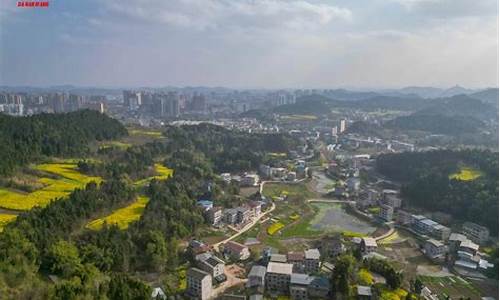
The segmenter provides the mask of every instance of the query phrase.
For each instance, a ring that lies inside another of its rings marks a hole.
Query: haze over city
[[[449,87],[457,84],[470,88],[496,87],[498,83],[498,0],[447,0],[293,1],[234,1],[212,0],[138,1],[120,0],[98,1],[50,1],[49,8],[16,8],[16,1],[2,0],[0,14],[0,84],[45,86],[67,84],[83,86],[222,86],[238,88],[392,88],[408,86],[426,86]]]

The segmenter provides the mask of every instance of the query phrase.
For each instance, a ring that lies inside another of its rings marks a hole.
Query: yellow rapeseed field
[[[77,165],[74,163],[48,163],[35,166],[34,169],[54,174],[62,177],[57,179],[43,177],[38,180],[44,187],[32,193],[22,193],[5,189],[0,189],[0,207],[16,210],[29,210],[36,206],[45,206],[50,203],[53,199],[64,197],[77,188],[82,188],[88,183],[92,181],[99,183],[103,180],[99,177],[87,176],[77,171]]]
[[[4,226],[6,225],[10,222],[14,220],[17,216],[18,215],[4,214],[0,214],[0,232],[3,231]]]
[[[279,222],[273,224],[267,228],[267,232],[269,235],[273,235],[283,228],[285,225],[283,223]]]
[[[105,223],[109,225],[116,224],[121,230],[126,229],[129,225],[131,223],[139,220],[146,206],[149,201],[149,198],[145,196],[139,196],[135,202],[130,205],[115,211],[111,214],[103,218],[97,219],[90,222],[86,225],[86,228],[94,230],[98,230],[102,228]]]
[[[139,180],[134,183],[135,186],[141,186],[146,185],[150,181],[154,179],[159,180],[164,180],[169,178],[173,176],[174,170],[157,163],[157,164],[154,165],[155,169],[155,171],[158,175]]]

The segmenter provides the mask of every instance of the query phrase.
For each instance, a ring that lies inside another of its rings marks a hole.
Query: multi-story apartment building
[[[206,272],[197,268],[190,268],[186,274],[187,284],[186,293],[189,298],[196,299],[205,300],[210,298],[212,293],[212,278],[209,273]]]

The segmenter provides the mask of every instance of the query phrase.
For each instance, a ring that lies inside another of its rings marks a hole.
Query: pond
[[[341,204],[319,203],[314,203],[312,204],[318,211],[310,222],[311,229],[327,232],[344,232],[346,231],[354,233],[358,233],[368,235],[374,232],[376,228],[366,221],[362,220],[351,214],[347,213],[343,205]]]

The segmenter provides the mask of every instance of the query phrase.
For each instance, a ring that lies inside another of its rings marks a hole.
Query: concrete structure
[[[392,221],[393,217],[394,211],[393,207],[388,205],[382,204],[380,207],[379,215],[378,216],[382,219],[389,222]]]
[[[325,238],[322,242],[322,249],[323,255],[325,255],[329,258],[333,258],[345,252],[345,247],[342,242],[340,236],[335,236],[331,238]]]
[[[197,267],[203,270],[211,275],[216,281],[221,282],[226,279],[224,271],[225,262],[211,253],[204,253],[196,256]]]
[[[225,209],[223,213],[224,217],[224,222],[227,224],[236,224],[237,222],[237,217],[238,211],[235,209]]]
[[[253,212],[250,208],[245,206],[241,206],[241,207],[236,208],[237,215],[236,216],[236,222],[237,224],[249,222],[253,213]]]
[[[463,234],[469,238],[469,239],[475,243],[482,245],[483,244],[489,240],[489,230],[485,227],[471,222],[467,222],[463,224],[462,228]]]
[[[206,272],[197,268],[189,268],[186,274],[187,284],[186,293],[190,298],[204,300],[210,298],[212,293],[212,277]]]
[[[271,291],[287,293],[289,289],[290,280],[293,269],[293,264],[284,263],[270,262],[267,267],[266,278],[266,287]]]
[[[213,207],[209,209],[208,210],[206,214],[208,222],[212,225],[216,225],[220,223],[221,223],[223,215],[222,207]]]
[[[250,257],[250,253],[249,248],[244,245],[241,244],[233,241],[228,241],[224,246],[224,253],[234,260],[245,260],[249,258]]]
[[[266,267],[258,265],[254,265],[251,269],[247,277],[248,279],[246,286],[249,288],[256,288],[262,291],[265,287],[265,283],[266,275],[267,270]]]
[[[383,203],[390,206],[394,208],[398,208],[401,207],[402,203],[402,199],[397,195],[391,193],[389,194],[384,194]]]
[[[430,239],[425,242],[424,247],[426,256],[432,259],[438,259],[443,258],[447,251],[447,249],[445,245],[441,242],[434,239]]]
[[[313,277],[305,274],[300,274],[294,273],[292,274],[291,275],[290,284],[290,288],[289,290],[291,299],[296,300],[305,300],[309,299],[308,290],[309,285],[312,281]]]
[[[320,259],[320,253],[318,249],[309,249],[304,252],[305,257],[304,266],[304,271],[307,273],[314,273],[319,271]]]
[[[270,260],[271,262],[275,262],[286,263],[287,261],[287,256],[283,254],[279,254],[275,253],[277,254],[271,254]]]
[[[462,234],[456,233],[451,233],[448,240],[449,246],[449,251],[451,252],[455,252],[459,249],[461,242],[468,240],[466,236]]]
[[[375,239],[370,237],[363,237],[361,240],[360,247],[362,252],[366,254],[369,253],[376,251],[376,250],[378,246]]]
[[[412,215],[408,212],[402,210],[398,210],[397,214],[396,215],[396,222],[401,225],[411,225],[412,219]]]
[[[257,186],[259,182],[259,176],[256,174],[248,174],[244,176],[243,176],[240,183],[241,186]]]
[[[451,229],[443,225],[439,224],[438,224],[433,227],[431,235],[437,239],[445,241],[448,240],[449,237],[451,233]]]
[[[305,256],[304,252],[288,252],[287,257],[287,262],[293,264],[293,272],[296,273],[304,273],[304,266]]]

